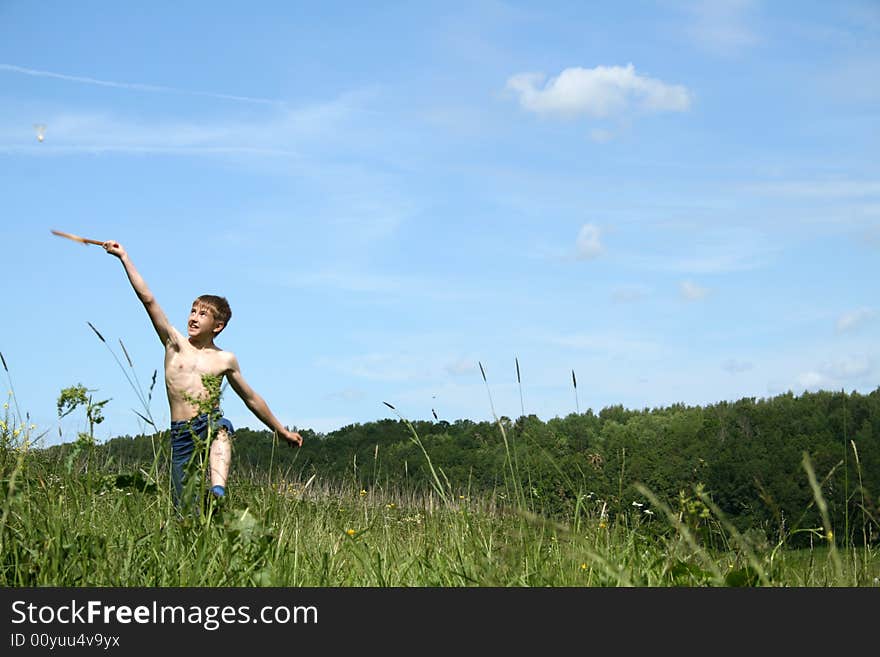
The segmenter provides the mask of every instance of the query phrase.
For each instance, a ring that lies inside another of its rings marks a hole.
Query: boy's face
[[[189,337],[206,336],[216,336],[223,327],[223,323],[217,321],[211,308],[202,304],[194,303],[191,309],[187,325],[188,333]]]

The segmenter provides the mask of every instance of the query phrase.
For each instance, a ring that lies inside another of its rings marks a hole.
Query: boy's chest
[[[221,352],[215,351],[196,350],[191,348],[185,348],[176,353],[172,352],[166,362],[166,372],[174,374],[199,374],[221,375],[226,371],[225,359],[221,356]]]

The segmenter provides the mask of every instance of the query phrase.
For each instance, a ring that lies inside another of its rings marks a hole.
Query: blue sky
[[[237,353],[244,376],[285,424],[325,432],[394,415],[383,400],[411,419],[483,420],[532,412],[545,419],[614,404],[637,408],[722,401],[822,389],[868,392],[877,388],[880,326],[876,290],[880,241],[880,4],[873,2],[666,1],[617,3],[542,2],[208,3],[28,2],[0,1],[0,164],[4,293],[0,343],[19,407],[53,443],[59,441],[55,402],[62,387],[82,383],[109,401],[98,439],[143,431],[140,402],[113,356],[87,325],[94,324],[123,363],[122,339],[143,388],[160,367],[151,413],[160,425],[169,421],[161,374],[162,348],[119,263],[100,249],[53,237],[50,228],[123,243],[174,324],[183,330],[192,298],[203,292],[227,296],[234,314],[217,345]],[[263,427],[230,389],[222,405],[235,426]],[[85,427],[80,415],[60,423],[65,441]],[[33,124],[45,124],[45,140],[38,142]]]

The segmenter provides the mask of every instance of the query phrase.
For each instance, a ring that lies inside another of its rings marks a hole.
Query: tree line
[[[727,520],[740,530],[762,531],[771,539],[784,532],[797,539],[798,530],[823,526],[815,491],[805,468],[811,467],[838,538],[856,543],[880,541],[878,494],[880,490],[880,387],[868,394],[823,391],[724,401],[705,406],[675,405],[637,410],[616,405],[543,421],[534,415],[488,421],[414,421],[386,419],[349,425],[325,434],[301,428],[305,445],[296,451],[272,442],[271,431],[242,428],[235,431],[233,476],[258,474],[304,480],[314,474],[326,481],[352,483],[362,489],[379,487],[427,491],[433,483],[432,468],[455,496],[493,494],[499,499],[512,499],[514,492],[533,510],[547,516],[569,516],[586,500],[603,500],[609,515],[651,506],[640,490],[641,485],[674,510],[682,510],[698,489],[706,492]],[[167,431],[152,435],[117,437],[95,447],[121,470],[152,463],[156,448],[162,460],[168,457]]]

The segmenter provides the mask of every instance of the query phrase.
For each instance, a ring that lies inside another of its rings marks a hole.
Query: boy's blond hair
[[[232,315],[230,306],[226,298],[221,296],[207,294],[203,294],[196,298],[192,305],[201,305],[205,306],[211,310],[215,318],[215,320],[223,324],[221,331],[226,327]]]

